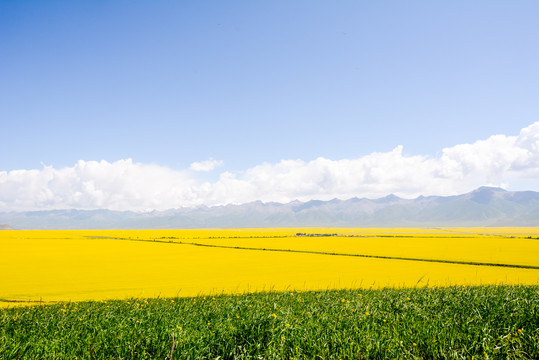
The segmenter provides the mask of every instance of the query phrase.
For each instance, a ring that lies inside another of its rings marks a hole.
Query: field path
[[[484,266],[504,267],[522,269],[528,269],[539,270],[539,266],[484,262],[464,261],[452,260],[405,257],[376,255],[349,253],[340,253],[319,251],[271,248],[248,247],[238,246],[232,246],[200,243],[194,242],[176,241],[152,239],[138,239],[111,237],[105,237],[109,239],[130,241],[134,241],[171,244],[172,245],[187,245],[203,247],[218,248],[240,250],[258,251],[279,252],[310,254],[336,256],[357,257],[393,260],[398,260],[455,264],[463,265]],[[91,238],[106,238],[104,237],[88,237]],[[376,236],[368,236],[372,238]]]

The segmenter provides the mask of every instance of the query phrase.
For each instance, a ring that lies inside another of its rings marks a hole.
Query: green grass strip
[[[0,310],[0,359],[316,359],[539,359],[539,286],[484,286],[436,288],[283,292],[167,299],[139,299],[42,305]]]

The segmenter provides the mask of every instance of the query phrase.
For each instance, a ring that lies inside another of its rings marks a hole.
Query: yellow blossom
[[[350,254],[371,254],[379,256],[470,262],[484,262],[513,265],[539,266],[539,243],[535,238],[539,232],[538,228],[465,229],[451,229],[458,237],[447,239],[447,229],[392,229],[331,229],[331,232],[355,235],[348,237],[297,237],[292,229],[153,230],[65,230],[35,231],[17,230],[0,233],[0,254],[11,254],[0,262],[0,297],[9,300],[42,300],[46,303],[70,300],[75,301],[121,299],[140,296],[149,297],[205,296],[213,300],[215,293],[240,293],[270,288],[301,298],[296,289],[315,290],[331,288],[368,288],[373,284],[373,288],[397,286],[414,287],[423,274],[429,274],[421,283],[436,286],[454,285],[513,284],[537,285],[537,275],[532,271],[518,268],[486,266],[476,267],[457,264],[403,262],[399,260],[333,256],[317,256],[316,262],[311,255],[294,253],[294,251],[308,251]],[[179,243],[174,246],[152,241],[161,238],[187,239],[198,244],[211,246],[189,246]],[[255,252],[238,250],[242,247],[276,250]],[[132,307],[141,308],[149,302],[146,298]],[[338,278],[328,275],[327,269],[333,269]],[[510,239],[499,234],[513,234],[521,234]],[[0,307],[8,306],[9,302],[1,302]],[[497,249],[494,253],[484,249]]]

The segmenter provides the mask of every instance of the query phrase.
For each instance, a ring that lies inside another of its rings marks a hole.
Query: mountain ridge
[[[355,197],[346,200],[334,199],[326,201],[314,200],[303,202],[296,200],[285,203],[255,201],[239,205],[205,206],[139,213],[131,211],[97,210],[83,210],[71,209],[0,213],[0,223],[10,224],[14,229],[108,229],[225,228],[272,227],[424,227],[447,226],[539,226],[539,192],[529,191],[507,191],[501,188],[481,187],[468,193],[449,196],[420,196],[414,199],[404,199],[392,194],[378,199],[359,198]]]

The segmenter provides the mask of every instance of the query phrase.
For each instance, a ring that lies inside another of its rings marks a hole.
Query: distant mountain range
[[[231,228],[266,227],[424,227],[447,226],[539,226],[539,192],[527,191],[510,192],[499,188],[481,187],[469,193],[453,196],[421,196],[415,199],[403,199],[393,195],[377,199],[355,198],[344,200],[335,199],[328,201],[313,200],[306,202],[294,201],[287,204],[254,202],[238,205],[232,205],[175,209],[142,213],[126,211],[96,210],[61,210],[0,213],[0,224],[7,229],[11,227],[17,229],[106,229]]]

